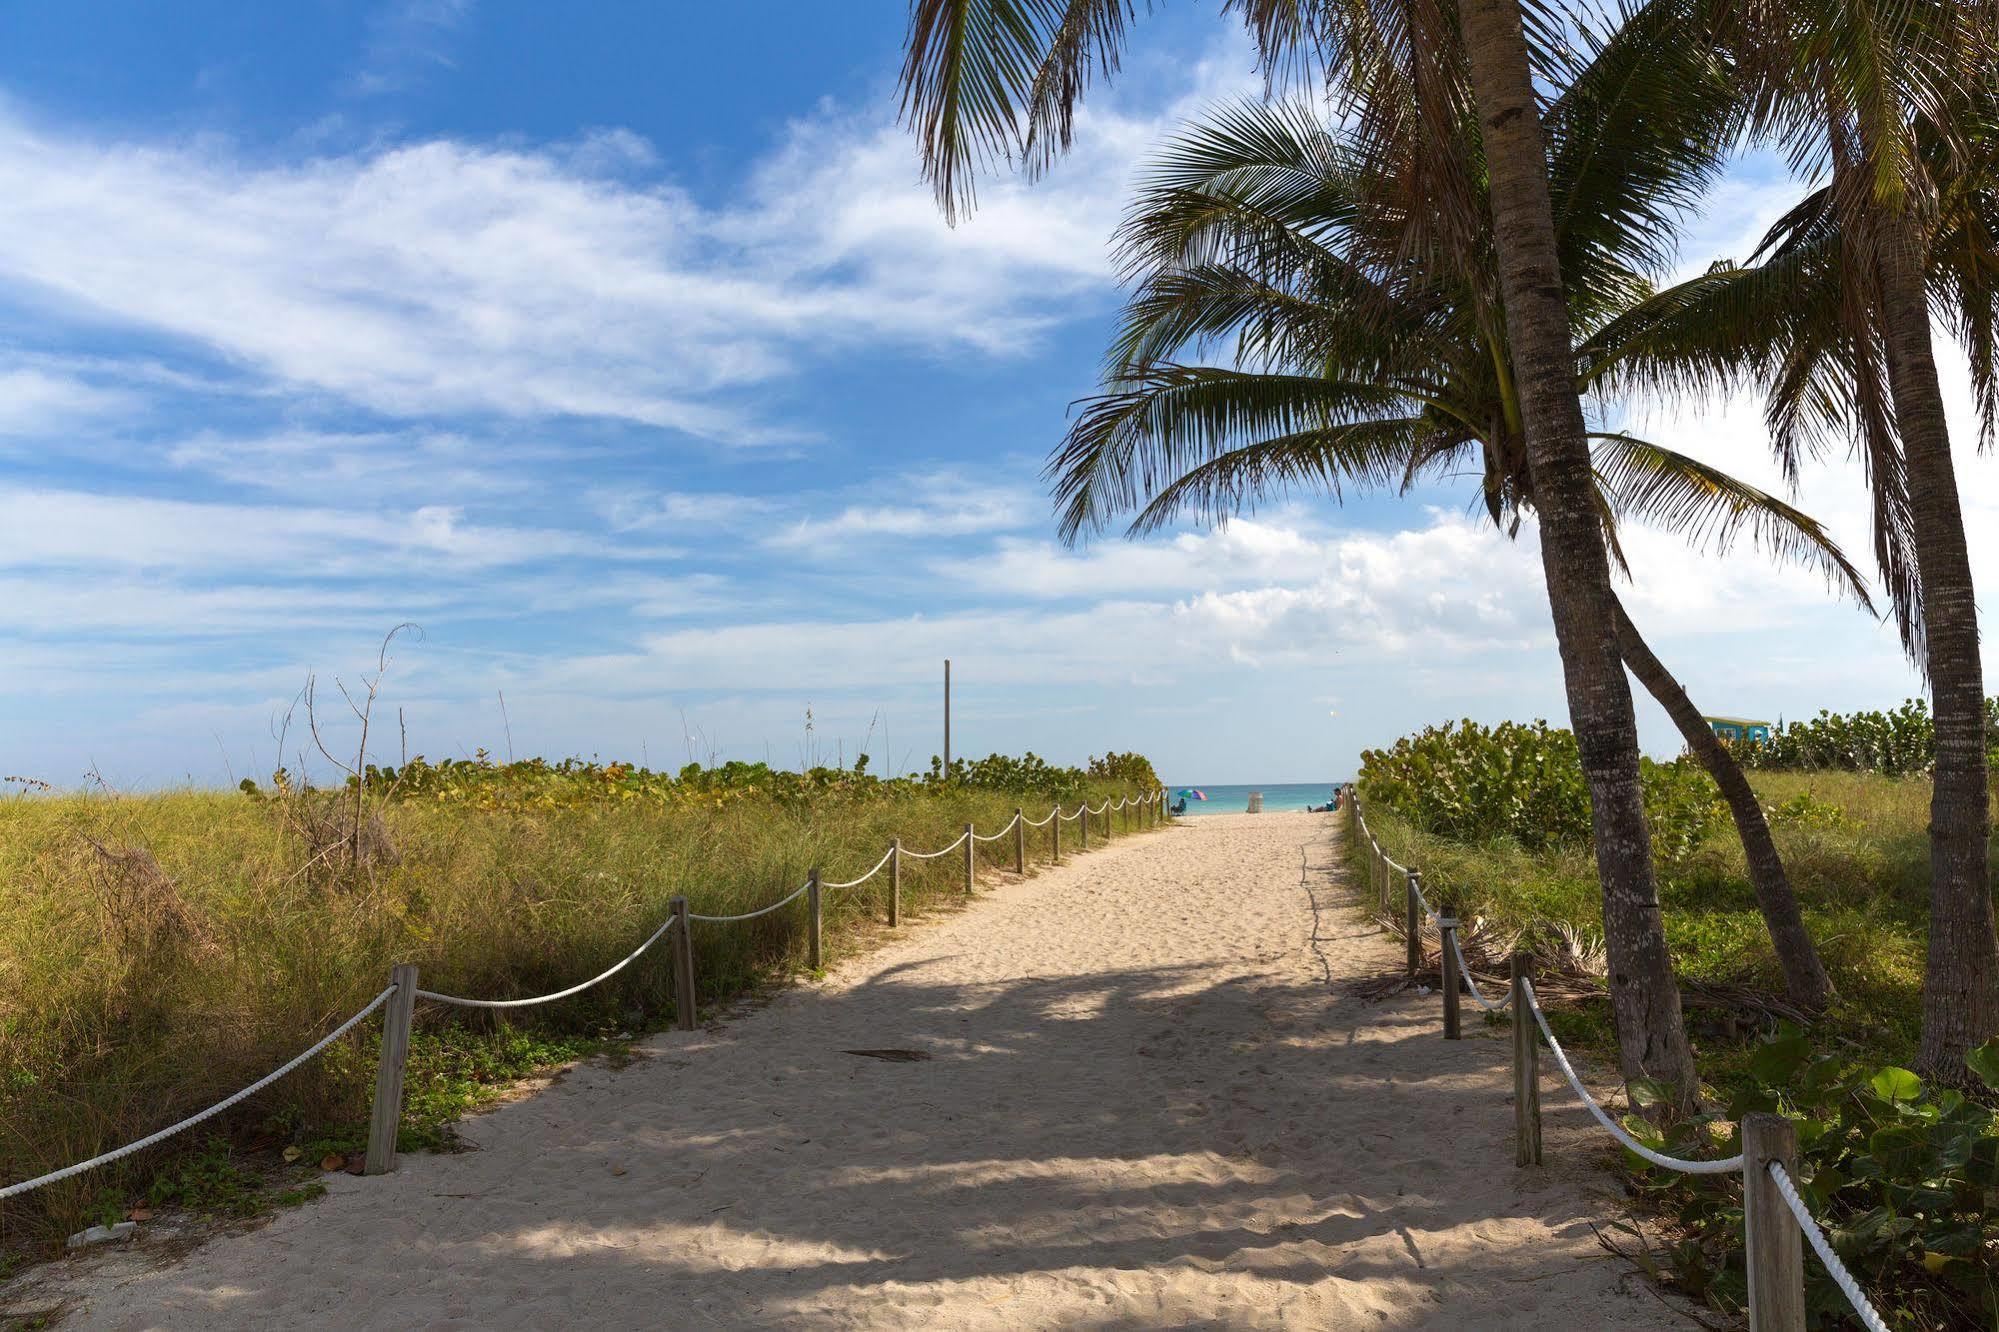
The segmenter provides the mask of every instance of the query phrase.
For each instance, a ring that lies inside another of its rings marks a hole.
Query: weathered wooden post
[[[1440,934],[1444,1028],[1444,1037],[1448,1040],[1461,1040],[1461,978],[1455,941],[1458,922],[1455,918],[1446,916],[1438,918]]]
[[[1539,1165],[1542,1159],[1541,1125],[1538,1068],[1538,1035],[1527,988],[1532,977],[1532,955],[1524,951],[1515,951],[1511,958],[1511,1010],[1513,1029],[1513,1063],[1516,1129],[1516,1166]]]
[[[1051,837],[1051,866],[1060,863],[1061,853],[1060,833],[1062,820],[1059,801],[1052,812],[1049,822]]]
[[[1086,798],[1081,803],[1078,814],[1079,844],[1081,850],[1087,851],[1090,813]]]
[[[1802,1332],[1805,1326],[1801,1230],[1789,1211],[1767,1167],[1775,1161],[1795,1180],[1797,1143],[1795,1126],[1781,1115],[1753,1112],[1742,1119],[1744,1221],[1750,1332]]]
[[[821,870],[815,867],[809,873],[807,885],[807,897],[810,916],[808,946],[809,967],[816,972],[822,966],[822,934],[823,920],[821,882]]]
[[[672,965],[676,990],[677,1028],[683,1031],[694,1031],[698,1022],[693,942],[688,902],[684,896],[672,898],[670,906],[673,916]]]
[[[892,840],[889,867],[888,923],[892,928],[899,926],[900,875],[901,845],[899,837]]]
[[[364,1172],[371,1176],[395,1169],[405,1073],[418,979],[418,967],[408,964],[393,965],[390,979],[395,991],[384,1007],[383,1029],[379,1048],[377,1085],[364,1161]]]
[[[1405,883],[1405,930],[1406,974],[1414,977],[1420,970],[1422,958],[1421,939],[1421,908],[1419,904],[1419,874],[1412,869],[1407,875]]]
[[[1015,871],[1017,875],[1024,876],[1026,855],[1025,845],[1026,837],[1026,826],[1023,809],[1017,805],[1014,818],[1015,844]]]
[[[965,892],[969,895],[975,891],[975,872],[976,840],[973,823],[968,822],[965,826],[964,835],[965,849]]]

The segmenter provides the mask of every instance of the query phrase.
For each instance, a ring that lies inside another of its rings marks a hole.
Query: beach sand
[[[1338,825],[1325,815],[1214,816],[1119,842],[1029,880],[999,885],[966,912],[911,923],[896,940],[762,1006],[744,1006],[697,1032],[650,1037],[632,1067],[582,1066],[548,1089],[465,1123],[466,1154],[408,1157],[386,1178],[329,1177],[329,1196],[168,1261],[156,1245],[45,1268],[0,1305],[74,1300],[67,1325],[112,1328],[282,1326],[985,1328],[1047,1327],[1668,1328],[1682,1323],[1589,1229],[1622,1215],[1600,1136],[1558,1081],[1545,1081],[1548,1167],[1514,1168],[1508,1042],[1467,1004],[1467,1040],[1442,1041],[1436,995],[1366,1005],[1339,992],[1338,981],[1395,967],[1400,947],[1366,920],[1336,872]],[[897,1063],[848,1050],[919,1050],[929,1059]]]

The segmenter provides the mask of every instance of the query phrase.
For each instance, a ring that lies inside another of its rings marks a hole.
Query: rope
[[[1768,1174],[1811,1245],[1865,1327],[1872,1332],[1889,1332],[1885,1322],[1860,1290],[1858,1284],[1837,1255],[1820,1227],[1809,1211],[1781,1163],[1773,1160],[1767,1163]]]
[[[1020,815],[1017,815],[998,831],[989,835],[974,835],[975,841],[996,842],[1007,836],[1013,829],[1015,823],[1024,821]]]
[[[1059,815],[1059,806],[1048,815],[1039,820],[1028,820],[1023,817],[1021,821],[1032,827],[1041,827],[1046,825]]]
[[[918,859],[931,859],[947,854],[957,849],[965,840],[967,834],[961,833],[959,838],[945,847],[937,851],[927,853],[915,852],[906,849],[901,853],[905,856]]]
[[[395,993],[396,987],[391,985],[380,992],[365,1006],[308,1049],[267,1075],[225,1099],[173,1125],[117,1149],[35,1178],[0,1188],[0,1201],[17,1196],[115,1161],[145,1149],[208,1119],[281,1079],[317,1055],[371,1014]]]
[[[719,916],[690,914],[689,920],[717,923],[732,923],[756,918],[770,913],[796,900],[806,892],[810,886],[809,880],[788,896],[761,909],[736,915]]]
[[[1564,1051],[1549,1027],[1530,982],[1523,981],[1529,1009],[1565,1078],[1592,1114],[1607,1131],[1623,1145],[1642,1158],[1654,1164],[1685,1173],[1702,1174],[1722,1174],[1741,1170],[1743,1163],[1741,1154],[1722,1160],[1689,1160],[1671,1157],[1658,1153],[1638,1142],[1610,1118],[1577,1077]]]
[[[674,917],[670,917],[633,952],[598,976],[561,991],[536,997],[502,1000],[482,1000],[418,989],[417,996],[455,1006],[488,1009],[503,1009],[534,1006],[567,998],[590,988],[616,974],[648,950],[673,925]]]
[[[1489,1012],[1499,1012],[1509,1005],[1513,997],[1510,989],[1504,999],[1497,1002],[1488,1001],[1481,992],[1459,946],[1456,929],[1446,935],[1458,965],[1458,973],[1468,987],[1471,995],[1479,1006]]]
[[[885,866],[895,851],[892,846],[871,869],[854,879],[842,882],[822,882],[822,889],[843,889],[856,886],[869,880]]]

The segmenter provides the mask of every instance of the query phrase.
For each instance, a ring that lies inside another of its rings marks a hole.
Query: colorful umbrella
[[[1206,801],[1209,799],[1202,790],[1191,788],[1182,788],[1176,792],[1177,797],[1199,801]]]

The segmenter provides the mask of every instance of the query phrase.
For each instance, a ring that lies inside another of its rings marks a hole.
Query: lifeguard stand
[[[1715,716],[1704,716],[1703,719],[1720,739],[1732,743],[1765,743],[1771,738],[1772,723],[1768,721],[1735,717]]]

